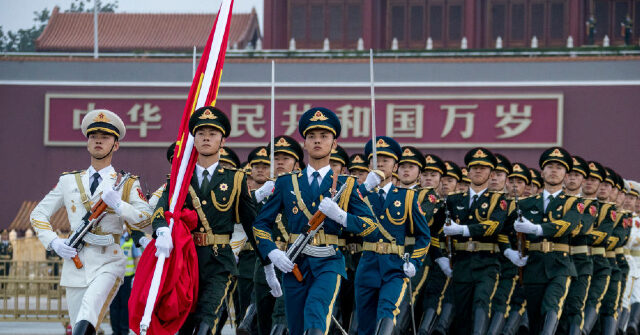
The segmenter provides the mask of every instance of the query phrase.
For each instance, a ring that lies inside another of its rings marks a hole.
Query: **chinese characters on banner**
[[[563,95],[557,94],[478,95],[460,95],[403,96],[383,95],[376,99],[376,133],[393,137],[405,145],[414,145],[419,148],[469,147],[475,145],[483,145],[493,147],[543,147],[562,144],[562,115]],[[82,118],[88,111],[97,108],[106,108],[118,114],[123,120],[127,128],[127,135],[123,145],[134,146],[165,146],[174,140],[184,104],[184,97],[177,95],[85,95],[56,93],[46,95],[45,126],[45,145],[58,146],[86,145],[82,135],[78,132]],[[275,132],[300,138],[297,131],[298,122],[303,112],[314,106],[326,107],[336,112],[342,123],[341,145],[345,147],[361,147],[371,136],[371,117],[370,100],[368,96],[289,96],[278,98],[275,105]],[[221,95],[217,101],[217,107],[226,112],[232,125],[228,142],[230,146],[249,147],[266,144],[269,140],[270,102],[268,96],[235,96],[227,98]]]

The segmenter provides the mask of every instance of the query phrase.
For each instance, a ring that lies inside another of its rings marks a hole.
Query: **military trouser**
[[[466,253],[463,254],[464,260],[460,261],[458,256],[454,260],[454,270],[451,288],[453,296],[455,309],[455,315],[453,323],[456,326],[450,328],[451,334],[471,334],[473,325],[468,318],[480,310],[486,313],[487,321],[490,317],[491,303],[499,281],[499,265],[494,257],[495,255],[484,252],[478,252],[473,255]]]
[[[378,321],[384,318],[393,319],[395,324],[395,318],[399,309],[398,309],[405,295],[408,285],[409,279],[396,276],[385,282],[379,287],[370,287],[355,285],[355,291],[357,299],[356,305],[358,321],[358,334],[373,334]]]
[[[518,268],[504,256],[500,255],[501,264],[500,267],[500,275],[498,285],[495,293],[491,302],[491,314],[499,313],[503,313],[505,317],[508,317],[507,310],[518,280],[517,274]]]
[[[428,271],[426,279],[422,283],[423,290],[422,299],[417,295],[414,295],[413,298],[416,306],[420,306],[420,314],[416,309],[416,320],[419,320],[424,312],[429,309],[432,308],[436,310],[438,315],[440,313],[447,291],[451,285],[451,279],[447,278],[447,277],[437,264],[433,264]],[[418,322],[416,322],[418,327]]]
[[[613,316],[617,319],[617,312],[619,299],[622,292],[621,290],[622,286],[621,279],[622,273],[616,262],[615,258],[608,258],[612,268],[611,279],[607,290],[602,301],[600,312],[600,317]]]
[[[591,278],[585,309],[588,307],[595,308],[597,314],[601,306],[601,303],[609,286],[611,275],[611,266],[604,256],[593,256],[593,274]]]
[[[576,325],[581,326],[584,318],[584,309],[591,281],[591,275],[581,275],[572,279],[561,317],[558,330],[558,334],[565,334],[569,332],[571,325]]]
[[[550,312],[556,312],[558,317],[561,317],[565,300],[568,293],[571,282],[571,277],[565,276],[552,277],[547,283],[526,283],[524,286],[525,295],[527,302],[527,311],[529,319],[530,333],[537,334],[541,331],[544,324],[545,315]]]
[[[274,324],[281,324],[286,325],[286,318],[284,308],[284,298],[283,296],[276,298],[271,295],[271,290],[266,281],[264,270],[259,260],[256,260],[254,279],[254,297],[253,299],[256,305],[257,315],[257,326],[259,335],[269,335]],[[276,278],[283,278],[281,273],[276,267]]]
[[[414,277],[410,278],[412,291],[407,290],[400,307],[400,312],[397,317],[396,326],[396,333],[401,334],[408,333],[412,326],[411,315],[411,304],[413,304],[414,315],[416,326],[418,328],[422,312],[422,301],[425,295],[424,293],[428,275],[431,269],[430,263],[425,261]],[[416,302],[421,302],[417,304]]]
[[[237,306],[236,315],[237,320],[242,320],[248,307],[252,303],[254,283],[254,271],[257,258],[255,252],[252,250],[246,250],[239,253],[238,268],[238,278],[237,276],[238,283],[237,289],[239,301],[239,305]]]

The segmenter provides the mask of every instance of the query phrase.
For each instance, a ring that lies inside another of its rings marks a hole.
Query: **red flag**
[[[178,134],[170,178],[169,200],[171,212],[181,215],[172,215],[169,211],[166,216],[167,222],[173,222],[172,235],[174,248],[164,267],[165,259],[155,257],[155,244],[150,244],[141,257],[129,302],[129,320],[130,328],[140,335],[141,326],[148,326],[147,334],[175,334],[184,322],[189,312],[194,308],[197,297],[198,277],[197,259],[190,231],[195,228],[185,217],[193,218],[194,212],[182,210],[198,154],[193,147],[193,136],[190,135],[188,127],[190,115],[200,107],[215,105],[226,52],[232,9],[234,0],[223,0],[195,74],[183,114]]]

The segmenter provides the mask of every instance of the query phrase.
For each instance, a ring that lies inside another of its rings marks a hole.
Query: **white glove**
[[[440,257],[435,260],[443,272],[448,278],[452,278],[452,270],[451,268],[449,259],[446,257]]]
[[[156,230],[156,241],[155,245],[157,250],[155,254],[156,258],[162,256],[168,258],[173,247],[172,237],[171,236],[171,232],[168,227],[161,227]]]
[[[524,233],[527,234],[534,234],[540,237],[543,233],[542,228],[540,225],[534,224],[526,218],[522,217],[521,219],[516,221],[514,224],[514,229],[518,232]]]
[[[372,172],[369,172],[364,182],[365,187],[367,191],[371,191],[372,190],[379,185],[381,181],[381,177],[376,173],[374,171],[370,171]]]
[[[445,235],[449,236],[454,235],[462,235],[466,237],[470,237],[469,228],[465,225],[460,225],[455,222],[452,221],[450,225],[444,225],[443,230],[445,234]]]
[[[274,181],[269,180],[264,183],[262,187],[261,187],[255,191],[255,198],[257,203],[258,203],[262,202],[265,198],[272,194],[274,189],[275,183]]]
[[[506,249],[503,254],[507,258],[515,265],[519,267],[522,267],[526,265],[528,258],[528,256],[522,257],[521,258],[519,252],[513,249]]]
[[[282,296],[282,290],[279,282],[276,275],[273,264],[269,264],[269,265],[264,266],[264,269],[266,280],[268,284],[271,289],[270,293],[271,291],[272,296],[277,298],[281,296]]]
[[[403,264],[403,268],[405,275],[409,278],[410,278],[414,277],[416,273],[416,269],[412,262],[406,262]]]
[[[318,210],[325,214],[330,219],[339,223],[346,228],[347,225],[347,213],[343,209],[339,207],[337,203],[328,198],[324,198],[319,205]]]
[[[143,249],[147,247],[147,246],[151,241],[151,239],[150,239],[145,236],[144,236],[140,238],[139,243]]]
[[[77,255],[77,253],[76,249],[66,244],[67,240],[64,240],[60,238],[55,238],[51,243],[50,245],[51,249],[52,249],[61,257],[68,260]]]
[[[275,249],[268,253],[268,257],[277,268],[284,273],[288,273],[292,271],[294,267],[293,262],[287,257],[286,253],[278,249]]]
[[[104,202],[111,208],[114,209],[119,215],[119,209],[122,202],[120,193],[119,192],[112,189],[109,189],[103,192],[101,197]]]

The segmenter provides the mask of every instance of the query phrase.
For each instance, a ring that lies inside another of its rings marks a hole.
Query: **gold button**
[[[473,219],[473,215],[472,217],[470,214],[469,219]]]
[[[202,226],[200,229],[200,232],[204,232],[205,230]]]
[[[400,215],[402,213],[398,212],[397,211],[397,215]]]
[[[207,203],[206,199],[205,201],[204,199],[202,202],[203,205],[206,205]]]
[[[384,219],[384,215],[380,215],[380,219]]]
[[[118,253],[117,249],[115,250],[114,251],[114,255],[117,255]]]
[[[312,202],[312,207],[315,207],[315,202]]]
[[[379,242],[383,242],[383,239],[379,239]]]
[[[226,201],[226,197],[222,197],[224,198],[221,200]]]
[[[547,218],[543,218],[543,222],[547,222],[548,221]]]

